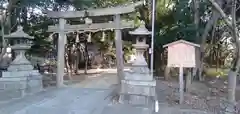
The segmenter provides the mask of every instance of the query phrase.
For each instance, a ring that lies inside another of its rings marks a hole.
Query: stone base
[[[122,81],[121,87],[121,91],[122,93],[131,94],[145,96],[155,96],[155,86],[139,85],[141,84],[137,85],[134,85],[130,83],[128,83],[124,80],[125,81]],[[155,83],[155,81],[150,81],[152,82],[148,82],[151,83]]]
[[[129,103],[135,105],[149,105],[154,104],[154,101],[152,97],[150,96],[143,96],[129,95]]]
[[[11,100],[15,98],[20,98],[24,96],[25,94],[26,83],[22,81],[4,81],[0,80],[0,92],[1,96],[0,97],[0,101],[6,101]]]
[[[136,105],[143,106],[149,106],[154,105],[154,97],[152,96],[142,96],[127,94],[121,94],[120,97],[121,103],[126,104]]]
[[[0,78],[0,92],[1,96],[0,97],[0,101],[5,101],[10,100],[14,98],[20,98],[25,96],[25,94],[33,94],[42,91],[43,87],[42,89],[42,78],[41,74],[35,71],[22,71],[18,73],[16,72],[3,72],[3,76],[4,77]],[[23,74],[25,74],[25,76],[19,76]],[[8,75],[12,74],[11,75],[11,76]],[[31,73],[33,74],[30,74]],[[14,77],[15,76],[17,77]]]
[[[138,81],[122,80],[121,87],[121,92],[120,99],[125,103],[136,105],[149,105],[147,106],[154,104],[154,99],[153,99],[155,95],[155,86],[156,82],[154,80],[150,81]]]
[[[17,80],[20,80],[17,78],[23,78],[29,76],[36,76],[40,75],[38,70],[24,70],[22,71],[6,71],[2,72],[2,77],[4,78],[5,76],[6,80],[8,78],[13,78]]]

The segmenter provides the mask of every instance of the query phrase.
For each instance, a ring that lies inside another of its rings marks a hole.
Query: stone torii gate
[[[48,11],[46,12],[48,17],[52,18],[59,19],[59,24],[54,26],[49,26],[48,31],[51,32],[55,32],[59,33],[58,43],[57,62],[57,87],[59,87],[63,86],[64,66],[65,66],[64,55],[65,50],[64,46],[66,38],[66,33],[68,32],[81,31],[92,31],[101,29],[102,30],[106,30],[110,29],[115,30],[115,39],[116,49],[117,63],[117,67],[118,77],[121,78],[123,74],[123,60],[122,53],[123,55],[122,48],[122,38],[121,29],[128,28],[133,28],[134,23],[132,22],[121,21],[120,15],[129,13],[134,12],[136,7],[145,3],[141,1],[133,4],[128,5],[109,8],[94,9],[81,11],[70,11],[62,12]],[[95,17],[98,16],[114,16],[114,22],[104,23],[86,24],[76,25],[72,25],[66,24],[66,19],[75,18]],[[118,80],[120,84],[121,79],[118,79]]]

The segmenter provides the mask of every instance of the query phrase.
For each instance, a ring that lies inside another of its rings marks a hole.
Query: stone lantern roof
[[[149,29],[146,29],[145,24],[145,22],[143,21],[141,21],[141,25],[136,29],[134,31],[130,31],[129,34],[134,35],[150,35],[151,33],[152,32],[147,30]]]
[[[34,38],[23,31],[23,27],[22,26],[18,26],[17,29],[18,30],[8,35],[5,35],[5,38],[11,39],[18,38],[30,39],[34,39]]]

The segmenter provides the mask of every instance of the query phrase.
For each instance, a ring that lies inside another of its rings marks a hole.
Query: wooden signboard
[[[201,46],[197,44],[196,44],[183,40],[179,40],[165,45],[162,47],[168,47],[168,61],[167,66],[170,67],[179,67],[179,81],[180,89],[179,87],[180,99],[180,104],[182,104],[184,100],[184,90],[183,73],[183,68],[192,68],[196,66],[196,58],[195,54],[196,52],[196,48],[198,48]]]
[[[195,67],[196,63],[195,58],[195,47],[184,43],[176,43],[178,44],[170,45],[168,48],[168,67]]]

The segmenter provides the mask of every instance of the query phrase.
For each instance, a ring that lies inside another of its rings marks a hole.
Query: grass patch
[[[206,77],[214,77],[227,78],[227,76],[229,69],[219,68],[210,68],[206,69]]]

